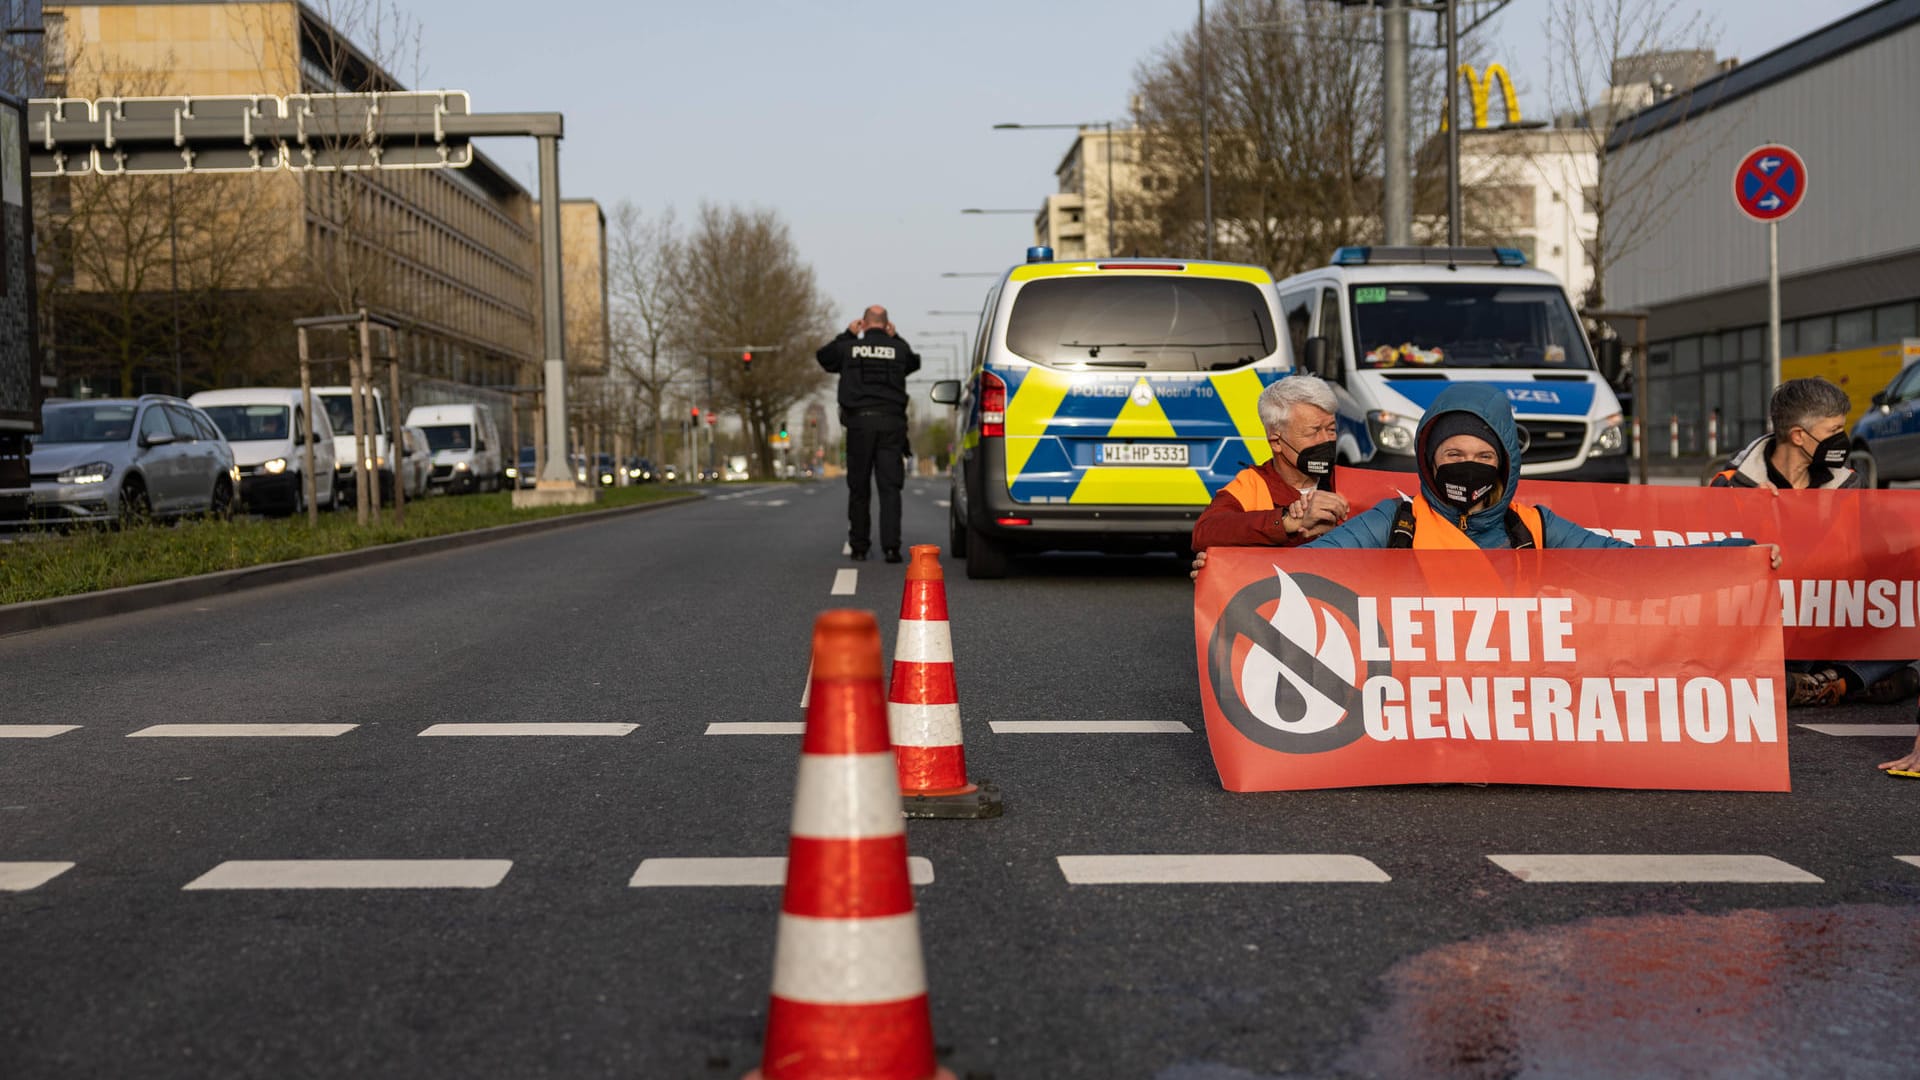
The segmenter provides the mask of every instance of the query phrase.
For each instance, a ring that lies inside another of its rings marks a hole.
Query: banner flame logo
[[[1327,730],[1346,716],[1345,707],[1290,668],[1259,644],[1255,644],[1240,673],[1240,694],[1254,715],[1267,725],[1285,732],[1304,734]],[[1268,624],[1349,686],[1354,685],[1354,649],[1345,631],[1328,611],[1317,614],[1300,587],[1282,569],[1274,568],[1280,588],[1279,603]],[[1282,710],[1295,715],[1291,720],[1282,715]]]

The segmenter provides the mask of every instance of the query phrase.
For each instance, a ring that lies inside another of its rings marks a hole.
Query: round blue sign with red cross
[[[1795,151],[1783,145],[1769,144],[1756,148],[1744,157],[1736,171],[1733,183],[1733,193],[1739,209],[1757,222],[1777,222],[1792,213],[1802,201],[1807,188],[1808,174],[1805,162]]]

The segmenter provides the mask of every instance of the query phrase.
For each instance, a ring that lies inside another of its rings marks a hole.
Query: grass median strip
[[[0,562],[0,605],[40,600],[275,563],[594,510],[611,509],[683,495],[684,489],[654,485],[603,490],[598,503],[574,507],[512,508],[510,493],[440,497],[408,502],[405,527],[391,525],[391,507],[383,508],[383,525],[361,529],[352,511],[321,514],[318,528],[309,528],[305,518],[221,521],[195,520],[116,530],[92,528],[27,535],[7,546]]]

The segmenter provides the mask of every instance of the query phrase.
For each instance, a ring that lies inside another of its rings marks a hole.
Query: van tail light
[[[1028,526],[1032,525],[1032,519],[1021,517],[1001,517],[996,519],[996,524],[1009,527]]]
[[[980,378],[981,433],[983,437],[1004,437],[1004,432],[1007,391],[1005,381],[993,373],[983,371]]]

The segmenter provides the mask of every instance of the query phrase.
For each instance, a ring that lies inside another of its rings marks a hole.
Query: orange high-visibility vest
[[[1430,549],[1479,550],[1478,545],[1459,528],[1432,508],[1422,495],[1416,495],[1411,501],[1414,518],[1413,548],[1418,549]],[[1528,530],[1536,548],[1543,548],[1543,521],[1537,506],[1510,503],[1511,508]]]
[[[1246,512],[1260,512],[1274,510],[1276,506],[1269,487],[1259,467],[1243,469],[1224,489],[1232,494]]]

